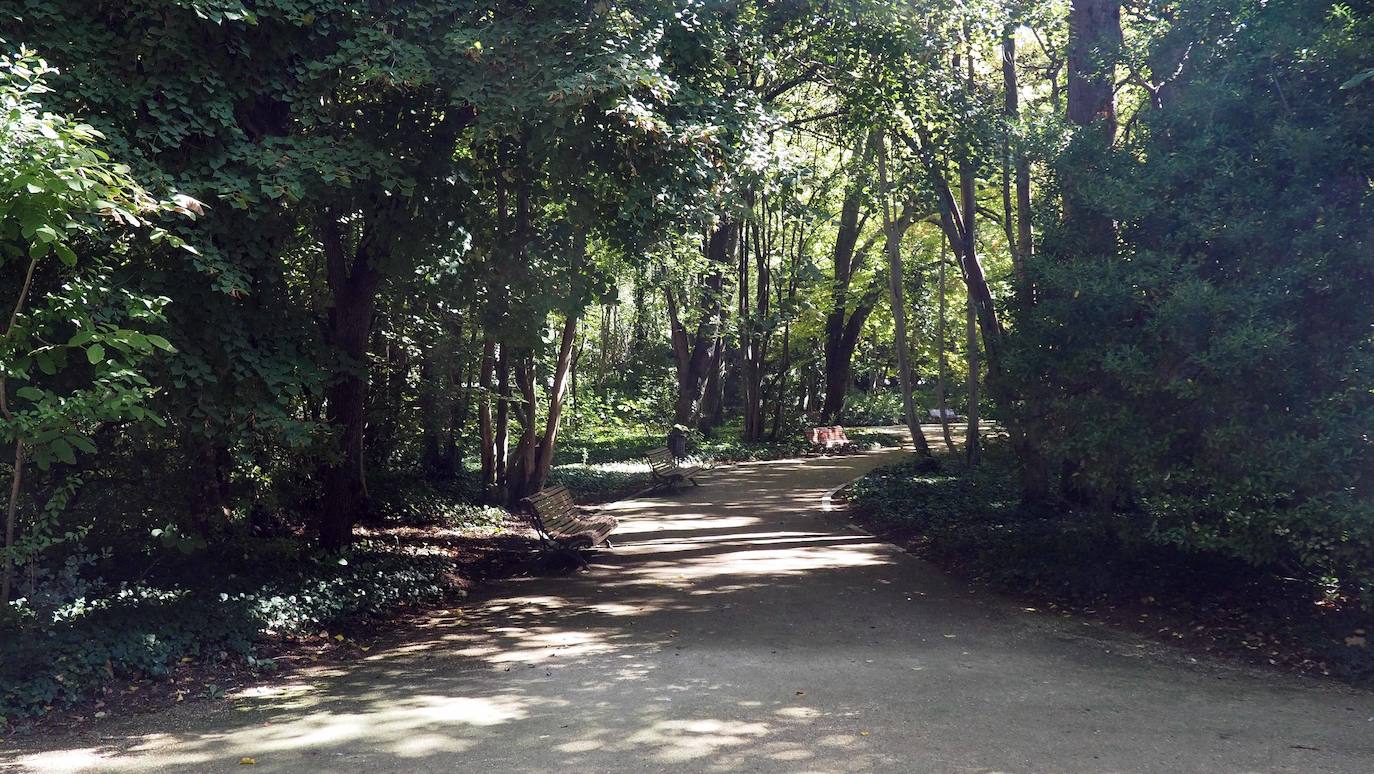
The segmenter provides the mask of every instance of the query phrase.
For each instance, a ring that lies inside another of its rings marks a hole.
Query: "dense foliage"
[[[1130,136],[1108,154],[1073,149],[1058,164],[1092,164],[1104,170],[1094,203],[1118,223],[1120,246],[1110,254],[1071,251],[1048,234],[1045,260],[1033,263],[1040,302],[1018,318],[1018,342],[1040,437],[1056,456],[1080,462],[1077,488],[1109,493],[1107,503],[1135,513],[1129,530],[1200,551],[1221,553],[1315,578],[1374,599],[1374,442],[1374,392],[1371,388],[1374,259],[1370,180],[1374,172],[1374,92],[1341,86],[1369,62],[1370,9],[1299,2],[1259,3],[1210,3],[1208,13],[1184,12],[1157,49],[1197,41],[1179,76],[1164,91],[1162,105],[1143,111]]]
[[[1321,603],[1374,608],[1374,319],[1370,205],[1374,190],[1374,5],[1303,0],[1112,0],[769,2],[527,0],[15,0],[0,10],[0,464],[6,485],[0,625],[19,627],[27,644],[3,668],[56,653],[72,662],[73,687],[123,669],[153,673],[175,654],[244,643],[273,624],[255,599],[297,596],[329,567],[332,588],[375,583],[331,568],[363,525],[488,525],[548,482],[568,484],[583,501],[613,498],[645,484],[644,451],[661,444],[708,462],[799,454],[814,424],[901,424],[912,430],[924,476],[934,467],[919,423],[945,415],[942,445],[976,470],[987,419],[1009,440],[996,511],[999,546],[1054,544],[1059,555],[1092,558],[1109,546],[1168,551],[1292,578]],[[145,585],[148,565],[166,553],[200,558],[247,546],[291,547],[303,574],[286,578],[266,559],[201,581]],[[122,656],[32,643],[129,638],[171,644]],[[25,713],[70,690],[27,683],[5,706]],[[951,533],[976,526],[929,498],[922,524]],[[927,502],[914,472],[884,479],[899,500]],[[420,559],[412,588],[368,611],[430,595]],[[314,618],[346,618],[358,610],[344,604]]]

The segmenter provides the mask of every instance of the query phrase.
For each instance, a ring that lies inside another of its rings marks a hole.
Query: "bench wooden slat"
[[[542,537],[565,547],[590,547],[604,543],[619,523],[609,514],[584,515],[579,512],[567,488],[561,485],[546,489],[527,497],[523,500],[532,524]]]
[[[697,467],[682,467],[667,447],[659,447],[644,453],[650,465],[652,476],[656,482],[671,488],[685,481],[690,481],[695,486],[699,484],[694,477],[703,471]]]
[[[852,449],[854,445],[848,438],[845,429],[841,426],[836,425],[832,426],[822,426],[814,427],[808,430],[807,442],[816,449],[823,452],[835,449],[847,450]]]

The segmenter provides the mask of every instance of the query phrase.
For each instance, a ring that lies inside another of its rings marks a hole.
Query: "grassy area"
[[[1020,507],[1012,460],[1003,446],[993,445],[981,467],[969,469],[958,456],[944,456],[939,472],[921,471],[913,461],[882,468],[857,481],[848,491],[855,518],[873,531],[946,568],[1054,611],[1075,611],[1194,649],[1361,683],[1374,683],[1374,651],[1364,645],[1371,622],[1355,599],[1334,598],[1322,592],[1319,579],[1295,579],[1279,568],[1252,565],[1219,554],[1186,550],[1127,521],[1149,518],[1148,514],[1099,514],[1076,511],[1064,505],[1030,511]]]
[[[588,503],[606,502],[648,486],[651,482],[648,464],[644,459],[645,452],[665,444],[664,435],[646,428],[632,427],[612,428],[603,426],[587,436],[575,435],[563,442],[555,457],[555,466],[550,475],[550,483],[567,485],[579,502]],[[809,446],[799,432],[788,434],[779,440],[748,443],[739,440],[738,424],[727,424],[709,438],[695,434],[689,441],[688,457],[698,464],[707,465],[797,457],[809,452]],[[847,432],[850,439],[861,447],[892,447],[900,442],[893,434],[858,429]]]

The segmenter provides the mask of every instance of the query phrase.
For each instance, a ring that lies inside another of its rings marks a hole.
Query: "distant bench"
[[[699,485],[695,477],[702,472],[701,468],[693,466],[681,466],[670,450],[666,447],[660,447],[648,451],[645,455],[650,465],[653,479],[656,484],[672,489],[689,480],[695,486]]]
[[[814,427],[808,430],[808,441],[814,450],[820,453],[824,453],[836,451],[847,452],[857,450],[855,444],[848,439],[845,430],[841,425]]]
[[[610,546],[609,537],[619,524],[610,514],[598,514],[584,515],[579,512],[566,486],[559,485],[545,489],[522,500],[532,525],[543,542],[565,550],[587,549],[603,544]]]
[[[957,419],[957,415],[954,410],[947,408],[942,410],[937,408],[938,409],[930,409],[928,413],[931,418],[937,420],[951,421]]]

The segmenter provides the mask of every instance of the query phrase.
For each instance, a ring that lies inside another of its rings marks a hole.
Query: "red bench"
[[[822,426],[811,428],[808,432],[808,441],[816,452],[820,453],[845,452],[857,451],[855,444],[849,440],[843,427],[835,424],[835,426]]]

